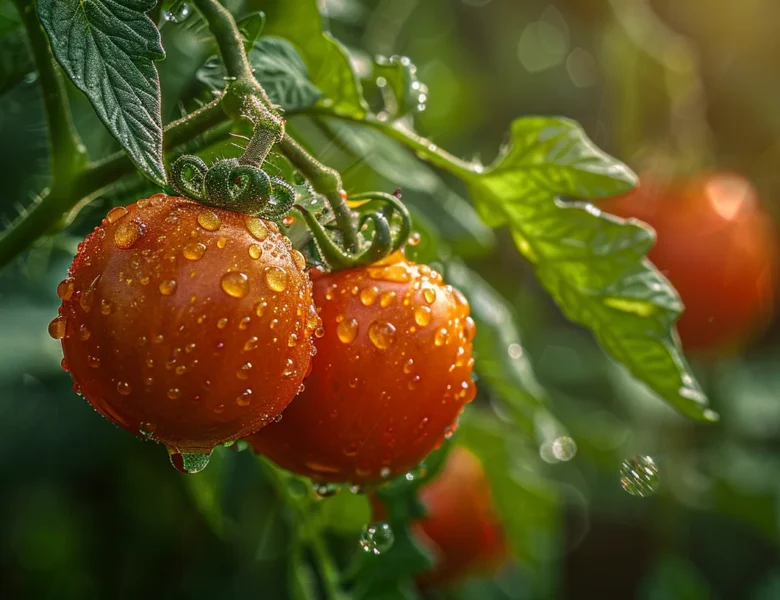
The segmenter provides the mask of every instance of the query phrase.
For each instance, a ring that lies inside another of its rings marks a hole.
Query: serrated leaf
[[[682,305],[673,287],[644,257],[654,241],[654,233],[636,221],[619,219],[603,214],[591,205],[563,203],[558,196],[590,199],[623,193],[633,188],[635,177],[625,166],[596,148],[575,122],[547,117],[515,120],[512,127],[511,143],[484,173],[468,173],[466,177],[475,203],[481,215],[493,224],[507,224],[521,253],[532,263],[540,280],[568,318],[591,329],[606,351],[629,368],[632,373],[680,411],[693,418],[711,420],[715,414],[707,409],[707,399],[691,375],[680,348],[673,327],[682,310]]]
[[[163,160],[160,85],[154,61],[165,57],[157,28],[145,14],[155,6],[155,0],[89,0],[40,0],[37,5],[41,22],[50,39],[54,56],[76,86],[87,96],[96,112],[109,131],[120,143],[134,163],[157,184],[164,185],[166,178]]]
[[[312,82],[305,64],[293,46],[284,39],[276,37],[262,37],[252,48],[248,56],[256,77],[268,94],[273,103],[281,106],[288,111],[302,110],[312,105],[323,95]],[[201,82],[215,89],[222,89],[225,85],[226,72],[220,59],[214,55],[198,70],[197,77]]]
[[[316,0],[300,0],[295,2],[278,2],[267,10],[266,34],[282,37],[291,42],[300,53],[308,68],[313,84],[324,94],[319,103],[327,106],[336,113],[359,118],[366,114],[368,108],[363,98],[360,84],[354,72],[347,52],[341,44],[328,33],[323,31],[322,17]],[[265,3],[255,1],[249,3],[252,8],[256,5],[266,10]]]

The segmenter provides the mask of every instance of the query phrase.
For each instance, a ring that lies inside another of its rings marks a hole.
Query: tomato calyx
[[[401,193],[398,189],[393,195],[377,191],[351,196],[350,208],[357,220],[359,232],[370,232],[370,237],[362,236],[361,240],[362,244],[354,251],[347,250],[336,238],[328,234],[314,215],[304,206],[297,203],[294,207],[302,216],[312,234],[318,252],[330,271],[337,271],[372,264],[399,250],[409,236],[411,229],[411,218],[407,209],[400,199]]]

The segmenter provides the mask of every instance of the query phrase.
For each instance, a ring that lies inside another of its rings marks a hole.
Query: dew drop
[[[365,525],[362,529],[359,543],[362,550],[367,553],[375,555],[379,555],[389,550],[393,545],[395,538],[393,531],[389,524],[385,522],[374,523],[376,524]]]
[[[257,217],[247,217],[245,221],[246,227],[250,234],[257,240],[262,241],[268,237],[269,233],[268,227],[266,225],[263,220]]]
[[[265,269],[265,280],[267,285],[272,291],[281,292],[287,288],[288,283],[287,279],[288,279],[287,273],[281,268],[274,266],[270,266]]]
[[[467,341],[472,341],[476,334],[476,324],[470,316],[465,319],[464,331]]]
[[[67,321],[66,317],[58,316],[49,323],[48,330],[49,335],[54,339],[60,340],[65,337]]]
[[[132,388],[129,383],[121,381],[117,383],[117,391],[122,395],[127,396],[132,392]]]
[[[230,296],[236,298],[243,298],[249,293],[249,283],[248,276],[242,272],[232,271],[226,273],[223,276],[220,283],[223,291]]]
[[[306,261],[303,255],[299,251],[294,249],[291,253],[292,258],[294,263],[298,269],[302,271],[305,270],[306,265]]]
[[[218,319],[216,324],[218,329],[223,329],[227,326],[228,322],[228,318],[223,317],[219,319]]]
[[[435,289],[430,287],[426,287],[422,293],[425,300],[428,304],[433,304],[436,298],[436,293]]]
[[[109,315],[112,311],[112,307],[113,309],[111,302],[105,299],[101,299],[101,314],[104,315]]]
[[[227,243],[227,238],[223,236],[218,239],[217,243],[217,247],[220,249],[224,249]]]
[[[290,347],[294,347],[296,346],[298,342],[298,338],[297,334],[293,333],[291,333],[288,339],[288,346]]]
[[[177,282],[174,280],[167,280],[159,283],[159,289],[161,293],[166,296],[172,295],[176,290],[177,286]]]
[[[361,290],[359,296],[362,304],[366,306],[370,306],[374,304],[379,294],[379,289],[375,286],[371,286],[365,288]]]
[[[342,343],[348,344],[354,341],[357,335],[359,327],[359,322],[353,318],[348,320],[343,320],[339,322],[336,328],[337,336]]]
[[[176,469],[183,473],[192,474],[200,472],[208,465],[210,458],[210,454],[200,453],[180,453],[170,448],[168,449],[171,463]]]
[[[94,368],[99,368],[100,364],[100,360],[99,357],[98,357],[90,355],[87,358],[87,362],[89,367]]]
[[[114,242],[117,247],[123,249],[131,248],[143,234],[143,230],[139,224],[133,221],[121,223],[114,232]]]
[[[198,242],[193,242],[195,243],[190,243],[184,246],[182,253],[185,258],[192,261],[196,261],[202,258],[207,248],[205,244]]]
[[[239,323],[239,326],[238,326],[240,330],[246,330],[249,326],[251,322],[251,317],[247,316],[244,316]]]
[[[242,379],[240,380],[245,380],[249,378],[249,373],[253,366],[251,362],[246,362],[236,373],[237,378]]]
[[[249,405],[251,401],[252,393],[252,389],[246,389],[241,395],[236,398],[235,403],[239,406],[245,407]]]
[[[248,254],[253,260],[257,260],[261,257],[263,252],[261,246],[255,244],[251,244],[248,249]]]
[[[432,313],[431,309],[427,306],[417,306],[414,311],[415,322],[421,327],[429,325],[431,321],[432,317]]]
[[[258,347],[258,338],[255,336],[253,336],[244,344],[243,349],[245,351],[250,351]]]
[[[283,377],[288,377],[292,376],[295,372],[294,368],[294,364],[293,360],[288,358],[286,362],[286,364],[285,368],[282,373]]]
[[[570,437],[566,436],[562,436],[555,439],[552,443],[551,448],[553,456],[559,461],[564,462],[571,460],[577,454],[577,443]]]
[[[409,237],[407,241],[407,244],[411,246],[417,246],[420,242],[421,241],[421,237],[419,233],[417,232],[413,232]]]
[[[172,400],[178,399],[181,395],[181,391],[177,388],[170,388],[167,393],[167,397]]]
[[[72,296],[74,292],[74,282],[72,278],[67,278],[58,284],[57,289],[57,294],[60,299],[64,301],[69,300]]]
[[[403,368],[404,373],[409,375],[412,371],[414,363],[414,360],[410,357],[405,364]]]
[[[620,471],[620,481],[624,490],[635,496],[644,497],[652,495],[657,491],[659,484],[659,471],[657,466],[651,457],[647,456],[635,456],[623,461]]]
[[[316,338],[320,338],[324,337],[325,333],[324,327],[320,326],[314,329],[314,335]]]
[[[268,305],[269,304],[265,301],[259,301],[255,306],[255,312],[256,316],[261,317],[262,317]]]
[[[341,491],[341,486],[337,484],[329,483],[314,483],[314,490],[317,495],[323,498],[333,496]]]
[[[440,328],[436,333],[434,337],[434,344],[439,347],[445,345],[447,341],[448,331],[446,328]]]
[[[394,325],[388,322],[378,321],[374,321],[369,328],[369,336],[373,344],[378,348],[383,350],[389,348],[394,344],[396,336],[396,329]]]
[[[85,324],[82,324],[79,328],[79,338],[83,341],[85,341],[89,339],[91,335],[91,333]]]
[[[203,210],[198,214],[197,219],[198,224],[204,229],[208,231],[217,231],[221,225],[221,219],[216,213],[209,210]]]
[[[79,299],[79,304],[84,312],[90,312],[94,299],[95,291],[100,275],[98,275],[90,284],[88,288],[82,293]]]
[[[124,207],[120,206],[112,208],[108,213],[106,217],[107,221],[111,224],[115,223],[128,214],[128,210]]]
[[[385,308],[391,304],[395,300],[396,296],[396,292],[392,291],[386,291],[381,294],[379,299],[381,307]]]

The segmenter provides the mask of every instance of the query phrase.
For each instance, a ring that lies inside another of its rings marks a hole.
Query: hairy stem
[[[50,154],[53,188],[68,187],[73,175],[88,162],[87,152],[79,137],[72,120],[63,79],[56,67],[48,42],[37,16],[37,2],[29,0],[13,0],[24,26],[38,73],[38,80],[40,85],[47,123],[50,143]]]

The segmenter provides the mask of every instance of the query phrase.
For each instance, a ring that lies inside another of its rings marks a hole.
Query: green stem
[[[37,2],[26,0],[14,0],[16,8],[24,25],[38,74],[49,134],[52,181],[52,188],[67,188],[74,174],[88,162],[87,153],[74,126],[69,108],[65,86],[61,74],[56,68],[48,41],[37,17]]]

